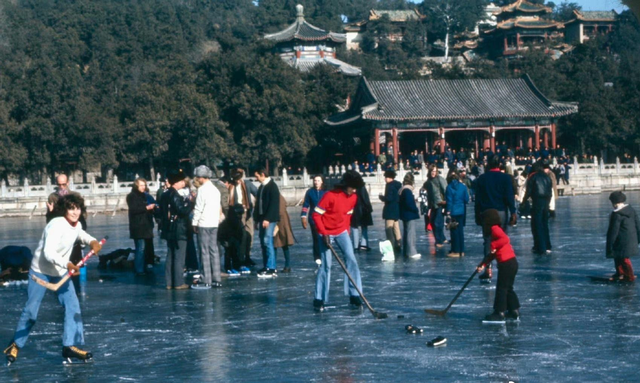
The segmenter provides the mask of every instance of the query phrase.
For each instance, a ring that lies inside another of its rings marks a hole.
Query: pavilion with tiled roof
[[[564,27],[563,23],[552,20],[548,17],[552,13],[552,9],[544,5],[531,3],[525,0],[520,0],[502,7],[493,14],[497,17],[497,24],[495,28],[485,31],[492,56],[496,57],[507,56],[516,56],[531,47],[542,47],[545,42],[558,40],[563,37]]]
[[[416,9],[410,10],[387,10],[371,9],[366,19],[347,24],[344,28],[347,38],[347,47],[350,49],[357,49],[362,39],[362,35],[366,30],[368,22],[382,19],[384,16],[388,18],[393,27],[387,37],[390,41],[402,41],[405,31],[406,23],[414,21],[421,21],[427,18]]]
[[[341,61],[336,58],[336,48],[346,42],[346,36],[345,34],[326,31],[307,22],[304,17],[303,6],[298,4],[296,7],[297,14],[296,21],[283,30],[275,33],[265,35],[264,38],[276,43],[275,50],[286,63],[295,68],[301,71],[307,71],[319,64],[329,65],[345,75],[360,76],[361,72],[360,68],[355,67]]]
[[[574,10],[574,19],[565,23],[566,32],[565,36],[568,43],[575,43],[573,42],[583,43],[594,36],[606,34],[612,32],[618,21],[618,15],[615,10],[607,11],[584,11]]]
[[[511,131],[510,140],[524,146],[539,146],[541,133],[546,146],[556,144],[556,124],[559,118],[578,112],[577,104],[573,103],[550,101],[538,90],[528,76],[516,79],[421,80],[399,81],[369,81],[363,76],[348,110],[330,117],[324,122],[329,126],[354,128],[358,131],[363,128],[372,136],[372,147],[378,155],[380,150],[379,142],[381,134],[389,135],[393,141],[394,147],[398,147],[398,133],[417,132],[429,132],[434,134],[443,151],[446,145],[446,135],[451,132],[460,131],[476,133],[476,142],[480,139],[482,147],[490,147],[494,152],[496,132]]]

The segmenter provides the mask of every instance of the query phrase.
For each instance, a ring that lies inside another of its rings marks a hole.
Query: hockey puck
[[[430,341],[426,342],[426,345],[430,347],[436,347],[446,345],[447,339],[441,336],[439,336]]]
[[[403,315],[397,315],[397,318],[399,319],[403,319],[406,317]]]

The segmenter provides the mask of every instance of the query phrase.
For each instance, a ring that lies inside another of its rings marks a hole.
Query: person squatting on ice
[[[362,291],[360,272],[349,233],[351,217],[357,198],[355,191],[365,185],[360,174],[354,171],[346,171],[340,183],[335,185],[334,189],[326,193],[315,208],[312,216],[322,240],[320,245],[322,264],[317,274],[315,292],[314,309],[319,312],[324,311],[324,304],[328,302],[331,271],[332,252],[329,247],[332,241],[338,246],[344,255],[347,271],[356,282],[358,288]],[[350,296],[350,304],[360,308],[362,304],[357,289],[350,283],[349,279],[344,277],[344,287],[345,295]]]
[[[178,191],[185,187],[185,174],[181,171],[169,176],[169,182],[171,186],[162,196],[160,205],[162,232],[162,239],[166,239],[168,250],[166,260],[165,271],[166,289],[188,289],[189,285],[185,284],[183,275],[187,248],[187,228],[189,216],[193,208],[193,203],[190,198],[185,199],[180,195]]]
[[[606,258],[614,258],[615,274],[609,279],[612,281],[620,281],[633,282],[635,278],[632,265],[629,258],[638,255],[638,246],[640,239],[640,220],[638,215],[632,207],[624,202],[627,200],[625,194],[620,191],[616,191],[611,193],[609,197],[614,209],[610,216],[606,244]]]
[[[200,165],[194,171],[194,176],[199,185],[193,213],[192,227],[197,236],[199,249],[201,270],[202,274],[202,283],[194,283],[190,288],[198,290],[205,290],[214,287],[221,287],[220,256],[217,240],[219,223],[225,218],[221,211],[221,196],[219,190],[209,181],[212,177],[213,173],[206,165]]]
[[[28,285],[28,298],[19,320],[13,340],[4,351],[9,363],[15,362],[20,349],[24,347],[31,331],[36,322],[39,309],[47,288],[37,283],[33,278],[34,276],[46,282],[53,283],[59,282],[64,275],[71,271],[75,274],[79,274],[79,268],[69,261],[74,245],[78,239],[83,244],[88,244],[96,255],[101,249],[101,244],[93,237],[84,231],[79,223],[79,219],[85,208],[84,201],[82,197],[75,193],[70,193],[57,200],[53,211],[57,217],[52,219],[46,226],[32,260]],[[83,327],[80,307],[73,283],[67,280],[56,292],[59,301],[65,309],[62,356],[67,359],[73,358],[83,360],[91,360],[92,353],[82,350],[78,346],[84,345]]]
[[[519,320],[519,312],[520,304],[517,296],[513,289],[514,282],[518,269],[518,263],[508,235],[502,229],[501,215],[499,211],[495,209],[487,209],[482,213],[483,233],[484,237],[490,237],[490,251],[484,258],[477,271],[480,272],[496,258],[498,266],[498,275],[494,303],[494,309],[493,313],[486,316],[484,321],[491,322],[500,322],[506,319],[513,320]]]

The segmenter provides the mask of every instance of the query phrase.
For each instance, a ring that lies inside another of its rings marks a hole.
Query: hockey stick
[[[360,296],[367,307],[371,312],[375,319],[384,319],[388,317],[387,313],[383,313],[375,311],[369,303],[357,285],[348,271],[343,261],[337,254],[331,244],[326,244],[331,251],[334,257],[338,262],[347,276],[351,283],[357,291]]]
[[[440,316],[445,316],[447,312],[456,301],[468,285],[473,279],[478,272],[477,268],[476,266],[473,273],[466,282],[446,308],[444,310],[426,309],[425,310],[426,313],[432,314]],[[483,264],[481,263],[477,266],[479,267]]]
[[[30,276],[35,282],[48,289],[54,291],[56,291],[73,276],[73,272],[70,270],[62,277],[60,281],[54,284],[54,283],[47,282],[41,279],[34,275]],[[81,267],[86,264],[88,259],[95,254],[93,250],[88,253],[82,259],[76,266]],[[104,245],[109,236],[105,236],[100,242],[101,245]]]

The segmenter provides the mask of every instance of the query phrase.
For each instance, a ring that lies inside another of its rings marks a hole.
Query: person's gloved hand
[[[92,251],[97,255],[100,251],[102,249],[102,245],[96,240],[92,240],[89,245]]]
[[[517,214],[513,213],[511,214],[511,218],[509,222],[509,225],[514,226],[517,224]]]
[[[79,267],[75,265],[71,262],[68,262],[67,267],[68,271],[70,272],[72,276],[76,276],[80,274]],[[96,240],[95,242],[97,242]]]
[[[323,240],[324,244],[328,247],[327,248],[330,246],[331,240],[330,236],[328,235],[323,235]]]

